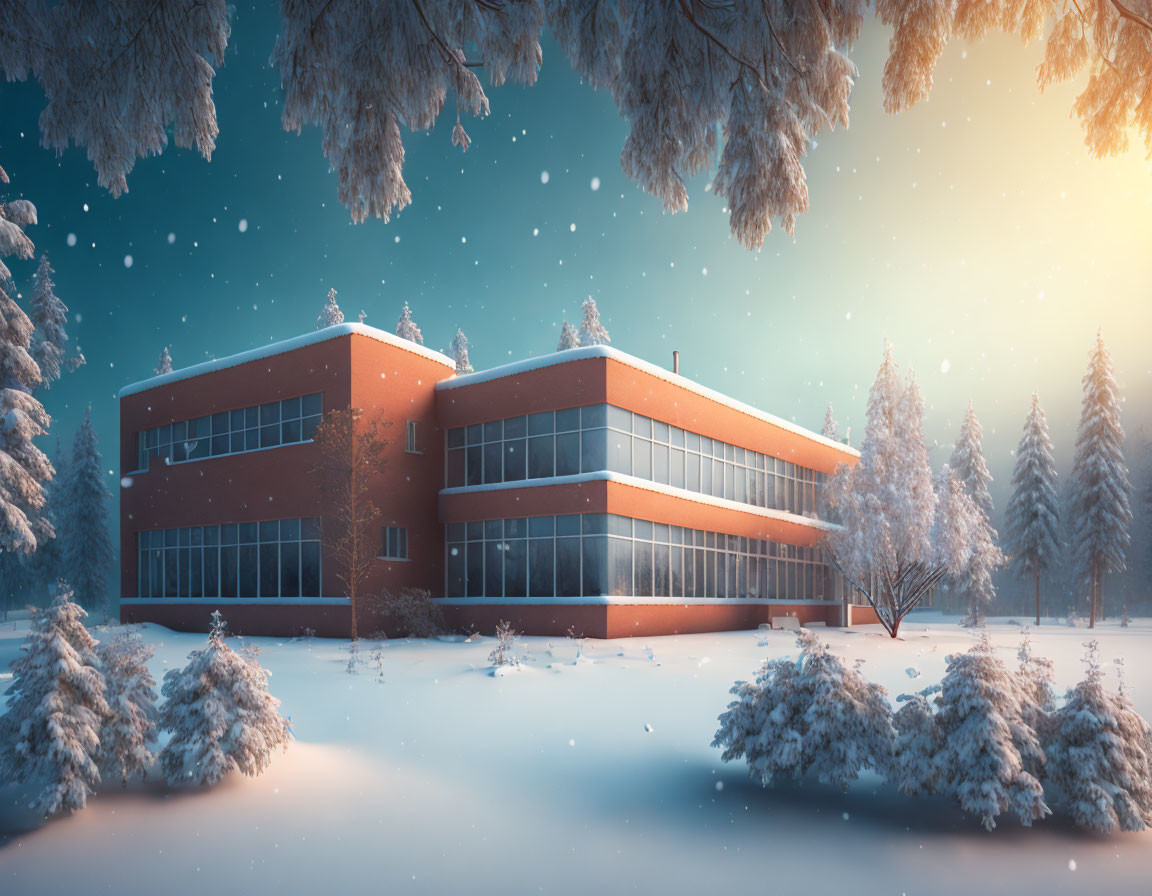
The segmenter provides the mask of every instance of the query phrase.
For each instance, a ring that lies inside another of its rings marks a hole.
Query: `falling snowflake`
[[[241,219],[238,224],[238,229],[240,233],[246,232],[248,228],[248,223],[246,219]]]
[[[550,177],[548,170],[541,171],[540,179],[542,184],[548,184]]]
[[[600,177],[593,177],[590,183],[590,187],[592,191],[598,191],[601,185]]]
[[[170,245],[175,243],[176,236],[174,232],[170,232],[167,236],[167,241]]]
[[[944,359],[941,363],[940,368],[940,372],[945,374],[949,372],[950,368],[950,362],[948,359]]]
[[[133,256],[129,254],[124,256],[123,263],[126,268],[132,268],[134,261]]]
[[[77,241],[77,237],[75,233],[69,233],[66,238],[66,242],[67,246],[72,247],[76,245]]]

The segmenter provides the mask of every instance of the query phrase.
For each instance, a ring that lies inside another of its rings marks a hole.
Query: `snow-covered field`
[[[485,667],[494,641],[387,641],[382,650],[383,683],[378,683],[371,642],[362,642],[360,674],[347,675],[347,641],[254,639],[298,739],[261,778],[229,780],[208,792],[173,792],[158,783],[102,792],[78,815],[37,827],[14,788],[0,792],[0,894],[77,893],[332,892],[339,882],[353,882],[381,893],[795,893],[799,894],[1144,893],[1152,876],[1152,834],[1088,835],[1055,818],[1026,830],[1005,816],[991,835],[949,803],[907,800],[874,779],[862,780],[848,795],[817,787],[761,789],[748,781],[743,763],[723,764],[710,742],[733,680],[753,676],[763,659],[796,652],[787,632],[737,633],[588,642],[577,664],[574,644],[561,639],[524,638],[528,661],[521,672],[493,678]],[[865,658],[864,672],[896,695],[940,680],[948,652],[966,649],[974,635],[939,616],[920,615],[895,643],[874,629],[823,632],[835,651],[850,660]],[[1152,719],[1152,620],[1138,620],[1125,630],[1112,620],[1095,629],[1105,662],[1122,655],[1137,709]],[[1058,693],[1078,679],[1087,630],[1048,623],[1033,631],[1034,650],[1055,659]],[[145,625],[144,637],[157,648],[152,670],[158,679],[205,638]],[[1002,658],[1014,666],[1021,628],[1001,619],[990,628]],[[16,653],[25,623],[0,625],[0,675]]]

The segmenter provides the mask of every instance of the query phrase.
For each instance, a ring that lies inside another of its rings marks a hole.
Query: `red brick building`
[[[203,629],[212,610],[220,608],[235,631],[257,634],[347,634],[351,611],[321,540],[323,509],[311,472],[316,460],[311,436],[325,411],[354,406],[390,422],[388,458],[372,488],[382,512],[379,555],[366,592],[378,594],[410,586],[428,589],[452,623],[490,630],[501,617],[527,633],[610,637],[753,627],[783,614],[834,625],[873,620],[870,609],[850,605],[819,544],[827,526],[815,516],[821,484],[838,464],[856,462],[856,451],[720,395],[679,376],[608,347],[585,347],[463,376],[437,352],[361,324],[341,324],[299,338],[153,378],[121,391],[121,619]]]

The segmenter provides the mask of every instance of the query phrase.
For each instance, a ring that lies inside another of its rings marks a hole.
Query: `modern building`
[[[837,625],[876,621],[870,608],[853,605],[820,547],[828,525],[816,516],[821,485],[837,466],[859,458],[853,449],[716,393],[676,374],[606,346],[578,348],[459,377],[446,356],[363,324],[345,324],[153,378],[121,391],[121,619],[202,630],[212,610],[220,608],[234,630],[254,634],[347,634],[351,614],[333,558],[326,555],[322,535],[325,504],[314,475],[318,455],[311,437],[326,411],[353,406],[389,424],[388,458],[371,489],[380,511],[379,555],[364,593],[375,594],[416,586],[430,592],[452,624],[490,631],[501,618],[527,633],[608,637],[751,628],[780,615]]]

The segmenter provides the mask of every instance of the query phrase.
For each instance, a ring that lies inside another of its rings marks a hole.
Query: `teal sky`
[[[274,5],[240,4],[227,63],[214,82],[221,135],[212,162],[175,148],[136,164],[126,195],[114,200],[100,188],[82,149],[60,157],[38,147],[39,88],[0,84],[0,160],[12,178],[8,198],[23,195],[37,203],[41,222],[29,235],[53,258],[59,294],[77,315],[71,327],[90,363],[46,395],[59,432],[70,438],[84,405],[91,402],[108,467],[116,465],[116,390],[150,375],[161,347],[169,343],[177,368],[311,330],[330,286],[350,320],[363,308],[369,324],[391,330],[406,299],[431,348],[445,348],[458,325],[470,336],[477,369],[551,351],[563,319],[578,320],[581,299],[594,295],[617,348],[664,365],[679,348],[686,376],[808,427],[819,428],[827,401],[859,441],[864,397],[888,337],[902,364],[916,368],[929,406],[928,439],[950,446],[969,398],[984,424],[989,466],[1002,487],[1010,476],[1013,449],[1034,387],[1050,414],[1062,467],[1070,460],[1082,376],[1096,328],[1103,326],[1126,398],[1129,434],[1151,419],[1152,167],[1137,147],[1120,159],[1092,160],[1070,115],[1071,87],[1038,93],[1033,73],[1041,50],[1004,37],[948,49],[931,102],[895,118],[882,112],[880,80],[888,32],[866,27],[854,57],[860,69],[850,130],[824,135],[806,160],[812,209],[799,220],[795,241],[776,229],[761,252],[749,252],[728,236],[727,215],[703,176],[690,183],[691,209],[674,217],[623,177],[618,161],[626,130],[609,95],[583,86],[551,42],[537,86],[490,89],[491,117],[466,124],[474,142],[466,155],[450,146],[451,115],[432,134],[406,135],[406,175],[414,203],[391,221],[351,225],[313,128],[299,137],[281,130],[278,77],[266,64],[277,31]],[[26,292],[34,265],[10,265]]]

